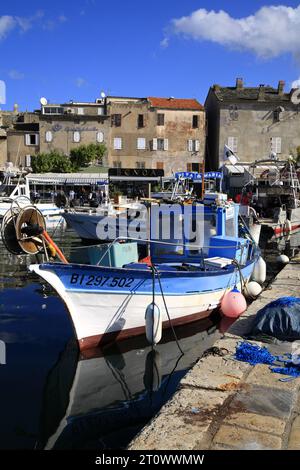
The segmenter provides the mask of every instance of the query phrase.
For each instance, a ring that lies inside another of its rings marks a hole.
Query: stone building
[[[166,176],[176,171],[199,171],[204,157],[205,147],[205,114],[203,106],[194,99],[118,97],[111,96],[95,100],[95,103],[83,103],[71,101],[64,104],[48,104],[45,99],[41,105],[41,109],[33,112],[20,113],[16,116],[15,121],[7,130],[7,160],[18,166],[30,167],[31,157],[41,152],[58,151],[66,155],[70,154],[71,149],[83,144],[104,143],[108,149],[103,162],[106,167],[164,169]]]
[[[284,81],[279,81],[277,89],[263,84],[256,87],[244,87],[243,79],[238,78],[234,87],[223,87],[219,85],[213,85],[210,89],[205,102],[206,115],[208,123],[206,165],[210,169],[217,169],[223,161],[224,151],[224,144],[228,145],[239,157],[242,162],[252,162],[258,159],[266,158],[275,153],[279,159],[284,158],[295,152],[300,143],[300,109],[294,98],[298,90],[284,91]]]
[[[203,106],[196,100],[192,99],[159,98],[151,97],[145,98],[107,97],[107,107],[111,122],[109,148],[109,163],[110,167],[164,169],[166,176],[176,171],[199,171],[204,157],[206,136],[205,131],[205,114]]]
[[[0,168],[4,168],[5,164],[7,161],[7,130],[11,127],[12,127],[18,113],[18,105],[14,105],[14,110],[12,111],[2,111],[0,108]]]

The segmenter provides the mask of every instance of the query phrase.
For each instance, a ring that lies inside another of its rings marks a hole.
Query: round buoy
[[[145,317],[145,323],[146,337],[148,341],[152,346],[158,344],[161,339],[162,335],[162,320],[159,307],[153,302],[147,306]]]
[[[251,280],[258,282],[259,284],[263,284],[265,282],[266,278],[266,264],[263,258],[260,256],[254,266],[253,272],[252,273]]]
[[[234,289],[224,295],[221,302],[221,310],[224,316],[232,318],[236,318],[240,316],[247,308],[247,304],[245,298],[241,292],[235,287]]]
[[[255,282],[256,281],[251,281],[250,283],[249,281],[245,287],[244,292],[246,297],[252,299],[258,297],[262,291],[262,288],[259,283]]]
[[[259,243],[261,231],[261,227],[263,227],[259,224],[255,224],[251,225],[249,230],[252,237],[256,244],[258,245]]]
[[[289,262],[290,261],[288,256],[284,254],[280,254],[282,255],[277,256],[276,261],[279,263],[284,264],[288,264]]]

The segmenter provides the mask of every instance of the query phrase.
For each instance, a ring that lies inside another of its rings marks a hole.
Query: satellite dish
[[[46,106],[48,104],[48,100],[44,97],[41,97],[40,99],[40,103],[42,106]]]
[[[104,91],[101,91],[101,94],[100,94],[103,99],[104,97],[105,99],[106,95]]]
[[[299,105],[300,103],[300,88],[296,88],[298,89],[295,89],[291,95],[291,102],[295,105]]]

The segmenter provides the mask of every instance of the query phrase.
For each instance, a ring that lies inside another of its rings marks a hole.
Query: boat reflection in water
[[[89,449],[124,448],[136,434],[153,416],[174,392],[179,381],[191,366],[214,342],[219,334],[216,325],[216,319],[209,318],[175,330],[184,354],[182,356],[171,331],[165,333],[163,341],[153,349],[143,337],[116,343],[101,350],[97,349],[91,350],[78,357],[78,350],[75,342],[70,342],[49,374],[44,391],[44,400],[41,418],[39,437],[36,447],[40,449]]]

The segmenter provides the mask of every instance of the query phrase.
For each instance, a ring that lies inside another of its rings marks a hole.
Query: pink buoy
[[[239,317],[242,313],[246,311],[247,305],[245,298],[241,292],[235,287],[234,289],[224,295],[221,302],[221,311],[225,317],[235,318]]]

